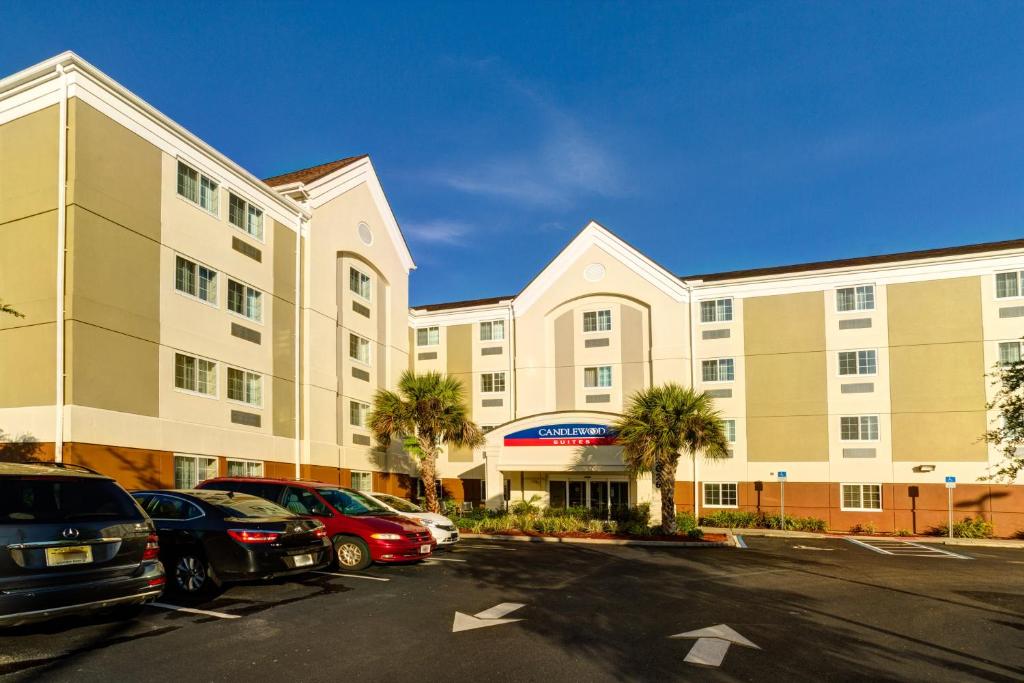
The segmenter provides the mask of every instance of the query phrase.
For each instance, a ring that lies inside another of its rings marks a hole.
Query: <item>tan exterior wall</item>
[[[745,357],[747,459],[753,461],[820,461],[828,459],[828,419],[824,326],[824,310],[821,291],[799,294],[749,298],[744,301],[744,337]]]

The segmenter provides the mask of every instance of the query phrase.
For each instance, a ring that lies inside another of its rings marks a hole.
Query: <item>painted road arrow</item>
[[[454,617],[452,633],[520,621],[523,619],[507,619],[502,617],[524,606],[520,603],[501,603],[496,606],[480,612],[472,616],[456,611]]]
[[[735,644],[756,649],[760,648],[728,626],[722,624],[698,630],[674,635],[669,638],[688,639],[696,639],[696,643],[691,648],[684,661],[702,666],[717,667],[721,664],[731,644]]]

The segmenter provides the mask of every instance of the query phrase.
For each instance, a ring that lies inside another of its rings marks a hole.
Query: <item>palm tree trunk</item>
[[[659,486],[661,494],[662,517],[661,528],[663,534],[670,535],[677,533],[676,513],[674,497],[676,468],[674,464],[662,464],[659,479]]]
[[[425,491],[425,506],[428,512],[439,513],[440,509],[436,488],[436,473],[437,447],[432,443],[426,442],[421,438],[420,443],[423,454],[420,467],[422,479]]]

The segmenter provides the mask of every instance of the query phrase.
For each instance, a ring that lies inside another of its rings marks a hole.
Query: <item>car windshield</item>
[[[385,506],[373,499],[357,491],[348,489],[318,488],[318,493],[343,514],[353,516],[386,514],[390,512]]]
[[[274,503],[264,499],[244,494],[238,494],[230,495],[226,493],[220,496],[204,498],[208,502],[224,512],[225,516],[234,517],[296,517],[294,513]]]
[[[0,477],[0,522],[58,523],[67,521],[97,519],[118,519],[137,520],[143,517],[128,494],[111,480],[95,478],[49,477]]]
[[[406,500],[386,494],[375,494],[375,497],[387,505],[400,512],[405,512],[412,513],[423,512],[422,508]]]

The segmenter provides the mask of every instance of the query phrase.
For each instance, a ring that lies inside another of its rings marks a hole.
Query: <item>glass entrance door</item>
[[[608,511],[608,502],[609,498],[607,481],[590,481],[590,507],[593,513],[602,516],[606,516]]]
[[[586,507],[586,493],[585,482],[577,480],[575,481],[570,480],[568,483],[568,503],[569,507]]]
[[[629,506],[629,489],[628,482],[622,481],[609,481],[610,489],[610,510],[613,515],[627,510]]]

